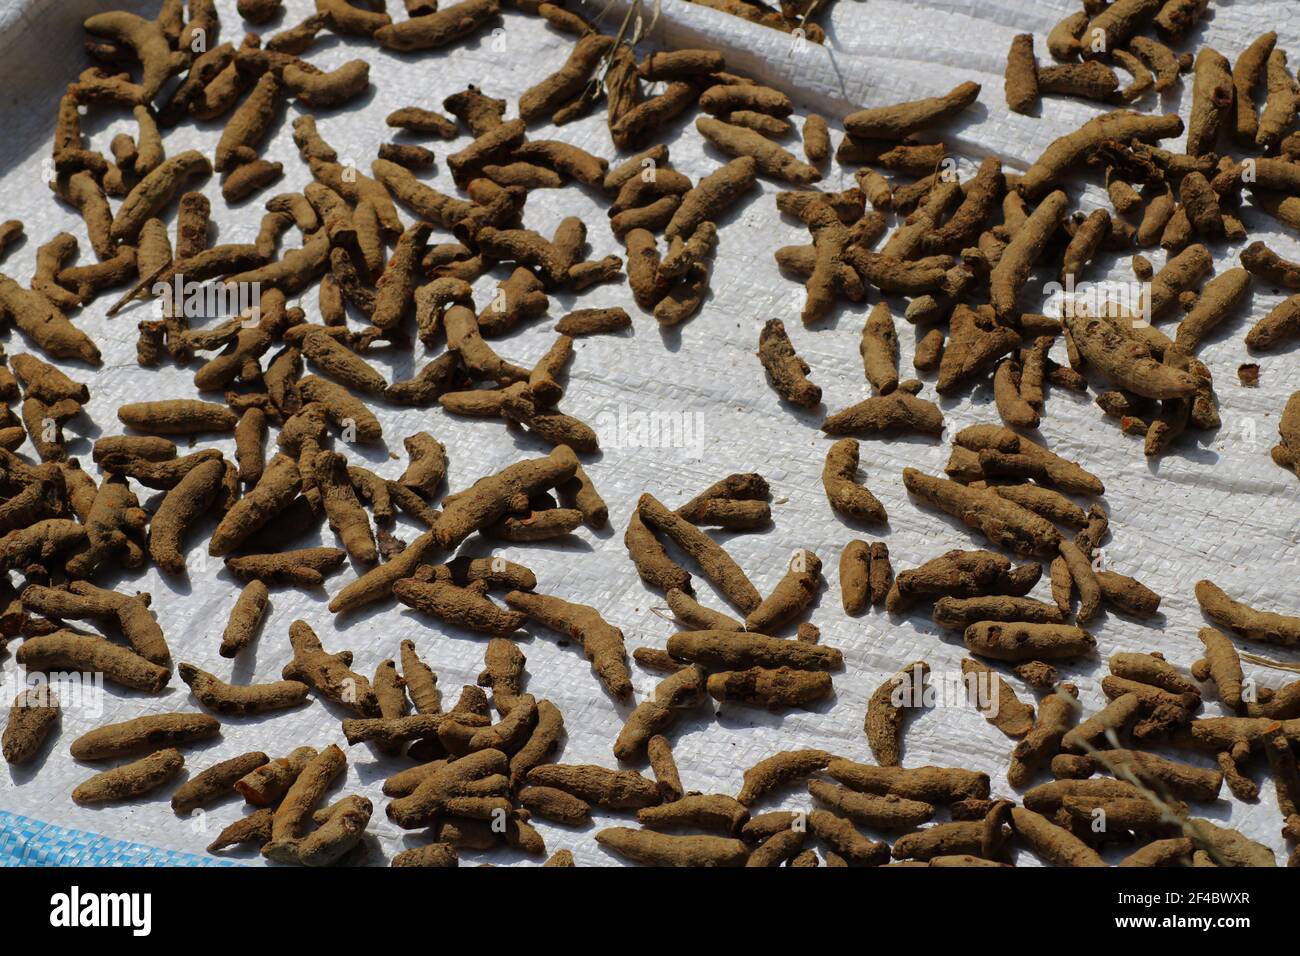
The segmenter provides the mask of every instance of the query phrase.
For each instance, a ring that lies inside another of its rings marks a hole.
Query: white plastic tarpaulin
[[[897,667],[923,657],[937,676],[959,673],[961,642],[930,623],[927,608],[897,619],[878,610],[853,620],[840,610],[836,564],[849,539],[878,533],[851,526],[830,512],[819,478],[828,440],[817,430],[824,414],[867,397],[857,343],[868,307],[843,304],[831,320],[805,330],[797,318],[804,291],[775,268],[774,249],[809,241],[802,225],[778,214],[772,195],[783,185],[762,179],[761,188],[723,218],[709,298],[699,315],[679,328],[662,332],[620,283],[552,296],[550,315],[496,344],[501,354],[528,366],[549,346],[554,320],[573,308],[623,305],[635,318],[632,332],[579,340],[563,409],[598,427],[603,451],[585,467],[611,508],[609,530],[580,530],[562,544],[508,547],[499,552],[537,570],[540,590],[594,606],[636,646],[663,647],[674,626],[627,559],[621,535],[638,495],[648,490],[673,507],[728,472],[759,471],[772,483],[774,524],[762,533],[717,534],[764,594],[778,581],[793,550],[808,547],[823,558],[827,586],[810,618],[846,657],[831,702],[779,715],[733,705],[703,707],[670,731],[683,782],[690,791],[736,793],[745,767],[778,750],[818,746],[853,759],[871,759],[861,727],[867,697]],[[1191,433],[1153,462],[1085,397],[1054,388],[1048,399],[1040,440],[1104,478],[1112,535],[1103,547],[1106,565],[1142,580],[1164,597],[1159,618],[1143,623],[1105,612],[1093,625],[1102,657],[1065,669],[1089,712],[1101,706],[1105,656],[1120,650],[1158,651],[1184,669],[1200,655],[1194,581],[1209,576],[1240,600],[1300,613],[1295,560],[1297,480],[1268,458],[1281,408],[1300,383],[1292,346],[1263,357],[1259,388],[1238,384],[1245,329],[1282,298],[1257,281],[1251,301],[1200,352],[1215,377],[1224,426],[1214,433]],[[965,173],[990,152],[1022,170],[1054,139],[1102,109],[1080,101],[1049,97],[1036,118],[1006,110],[1000,76],[1012,36],[1032,31],[1040,59],[1047,59],[1043,37],[1074,2],[838,0],[825,18],[829,42],[823,48],[680,0],[664,0],[652,43],[718,47],[731,67],[789,92],[801,117],[814,110],[837,122],[850,110],[944,92],[965,79],[983,83],[983,94],[946,136]],[[176,661],[188,661],[235,682],[274,680],[289,656],[287,626],[300,617],[315,627],[328,651],[353,650],[356,669],[367,674],[411,637],[451,701],[480,672],[485,639],[440,626],[390,603],[334,620],[326,600],[359,572],[346,566],[319,593],[278,589],[257,646],[232,664],[216,652],[238,585],[216,560],[203,561],[207,534],[193,535],[187,580],[168,579],[157,571],[104,576],[103,585],[149,591]],[[53,745],[31,766],[0,770],[0,847],[9,862],[178,861],[186,857],[120,849],[128,843],[203,856],[206,844],[244,809],[232,799],[184,821],[171,813],[167,788],[144,800],[99,808],[77,808],[69,792],[99,768],[75,763],[68,742],[98,724],[198,706],[178,680],[157,697],[108,688],[100,708],[68,708]],[[42,182],[58,96],[84,65],[80,20],[104,5],[83,1],[11,3],[0,14],[0,74],[4,80],[0,175],[3,217],[23,219],[28,239],[0,268],[26,283],[36,247],[63,229],[82,237],[82,262],[91,256],[81,221]],[[360,55],[372,63],[370,92],[344,110],[318,112],[320,131],[344,159],[366,169],[379,143],[392,138],[383,118],[399,105],[434,107],[470,82],[514,105],[521,91],[563,63],[573,38],[509,10],[500,26],[444,51],[396,56],[353,38],[324,37],[306,56],[326,70]],[[86,415],[68,424],[73,451],[87,463],[94,438],[123,431],[114,412],[124,401],[195,396],[191,368],[138,369],[133,352],[141,306],[107,319],[108,294],[75,318],[104,350],[104,368],[64,367],[92,388]],[[531,694],[552,700],[564,714],[568,737],[558,760],[615,766],[611,744],[632,706],[608,698],[575,645],[537,627],[521,638]],[[863,441],[862,477],[890,512],[885,539],[897,570],[982,541],[950,519],[912,503],[901,484],[904,466],[941,474],[948,442],[909,437]],[[546,447],[497,423],[379,404],[387,447],[346,445],[347,456],[394,478],[404,467],[401,438],[428,429],[448,447],[453,490]],[[1015,795],[1004,779],[1011,742],[968,707],[930,709],[907,723],[904,763],[965,766],[990,773],[996,794]],[[309,706],[260,718],[226,720],[220,740],[185,750],[189,773],[251,749],[279,757],[298,745],[342,742],[338,710],[314,700]],[[1214,3],[1214,16],[1191,37],[1234,58],[1265,28],[1279,32],[1279,46],[1300,52],[1300,22],[1287,2]],[[781,317],[824,394],[825,409],[809,413],[783,405],[768,386],[754,354],[763,321]],[[286,165],[282,183],[231,210],[213,179],[200,187],[212,198],[217,242],[252,242],[266,197],[310,181],[290,138],[293,104],[262,152]],[[530,194],[524,225],[548,235],[567,214],[585,219],[593,258],[623,252],[606,224],[605,197],[573,185]],[[406,764],[357,745],[340,789],[372,798],[376,862],[428,837],[400,831],[384,818],[381,782]],[[1273,787],[1264,784],[1257,804],[1225,799],[1193,810],[1285,853]],[[628,825],[627,816],[597,811],[593,826],[577,829],[538,823],[550,851],[569,847],[580,865],[616,862],[593,839],[599,826]],[[725,160],[682,118],[664,131],[674,166],[697,180]],[[616,159],[601,112],[562,128],[530,130]],[[997,419],[987,384],[941,404],[950,430]],[[166,135],[167,154],[214,147],[221,124],[187,122]],[[1294,259],[1300,246],[1268,217],[1247,208],[1250,233]],[[94,109],[84,120],[93,148],[103,150],[130,117]],[[379,349],[367,357],[394,379],[409,377],[425,360],[417,354]],[[1095,176],[1077,179],[1070,196],[1085,212],[1107,202]],[[1145,109],[1186,113],[1192,84],[1189,78]],[[1103,256],[1089,277],[1131,280],[1128,257]],[[432,144],[440,159],[430,184],[454,192],[442,158],[468,140]],[[904,376],[909,375],[914,331],[898,304]],[[848,189],[854,169],[832,164],[821,187]],[[509,270],[503,266],[474,284],[481,304]],[[223,39],[240,36],[233,3],[221,3]],[[798,790],[780,794],[760,809],[811,805]],[[637,700],[650,693],[659,676],[634,667]],[[284,26],[310,13],[307,0],[288,0]],[[1248,665],[1248,676],[1276,686],[1288,675]],[[504,850],[464,856],[505,865],[521,858]],[[14,694],[13,646],[3,665],[6,701]],[[1234,265],[1238,248],[1218,244],[1216,268]],[[601,26],[613,32],[626,8],[615,0]],[[722,609],[722,599],[697,575],[702,600]],[[488,554],[490,543],[473,538],[462,553]],[[203,436],[200,443],[233,452],[233,442]],[[13,331],[5,343],[11,355],[26,347]],[[1037,280],[1026,292],[1024,307],[1036,309]],[[409,541],[419,530],[403,520],[397,534]],[[317,319],[314,291],[300,303]],[[256,853],[234,853],[232,859],[260,864]]]

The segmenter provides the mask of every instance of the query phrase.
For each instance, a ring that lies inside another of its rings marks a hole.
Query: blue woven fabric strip
[[[195,854],[158,848],[123,840],[117,840],[95,833],[62,827],[5,811],[0,811],[0,867],[30,866],[41,867],[83,866],[94,867],[199,866],[233,866],[234,862]]]

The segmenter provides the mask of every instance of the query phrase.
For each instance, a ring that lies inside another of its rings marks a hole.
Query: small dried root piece
[[[302,488],[302,482],[296,462],[287,455],[277,454],[268,465],[262,479],[226,513],[210,538],[208,551],[211,556],[224,556],[229,554],[254,533],[287,507]]]
[[[302,770],[319,752],[313,747],[300,747],[292,751],[287,757],[279,758],[251,771],[235,783],[235,789],[250,805],[268,807],[278,804]]]
[[[814,407],[821,402],[821,389],[807,378],[810,368],[807,363],[796,354],[780,319],[770,319],[764,326],[760,335],[758,356],[767,374],[768,380],[781,397],[793,404],[808,408]]]
[[[1025,428],[1037,428],[1039,420],[1039,415],[1036,409],[1022,397],[1021,385],[1022,375],[1020,364],[1013,359],[1008,358],[1000,362],[995,373],[993,387],[996,406],[1000,417],[1006,425]]]
[[[1242,264],[1248,271],[1273,285],[1289,289],[1300,289],[1300,265],[1283,258],[1261,241],[1256,241],[1242,251],[1240,259]],[[1254,348],[1265,349],[1273,343],[1267,341],[1261,346],[1251,341],[1252,335],[1258,340],[1262,335],[1257,330],[1271,320],[1265,319],[1256,324],[1247,338],[1247,344]],[[1278,318],[1290,316],[1286,313],[1282,313]],[[1278,323],[1279,319],[1273,319],[1270,324]]]
[[[616,698],[625,699],[631,694],[632,689],[622,632],[604,620],[594,608],[565,601],[557,597],[512,590],[504,596],[506,603],[535,622],[578,641],[606,690]]]
[[[1088,60],[1081,63],[1069,63],[1038,68],[1037,76],[1040,93],[1057,94],[1085,98],[1103,102],[1111,102],[1116,99],[1119,86],[1119,76],[1109,67],[1095,60]]]
[[[576,310],[565,315],[555,326],[555,331],[560,334],[575,337],[616,332],[631,328],[631,319],[623,308],[609,308]]]
[[[392,592],[404,604],[447,623],[468,629],[501,637],[510,635],[519,629],[527,617],[521,612],[504,610],[482,595],[486,585],[464,587],[444,580],[423,581],[416,578],[407,578],[397,581]]]
[[[719,831],[730,836],[736,836],[749,818],[749,809],[731,796],[723,794],[690,794],[680,800],[638,810],[637,815],[638,822],[648,829],[670,829],[685,827]]]
[[[177,671],[202,706],[218,713],[244,715],[293,707],[305,702],[309,688],[306,684],[290,680],[254,685],[230,685],[211,674],[187,663],[180,663]]]
[[[219,652],[223,657],[232,658],[253,641],[261,627],[269,602],[269,592],[266,584],[259,580],[252,580],[244,587],[235,603],[223,634]]]
[[[1183,130],[1183,122],[1177,114],[1149,115],[1121,109],[1092,118],[1077,130],[1053,141],[1021,178],[1018,189],[1027,199],[1034,200],[1045,194],[1055,185],[1063,181],[1064,175],[1075,165],[1094,153],[1099,146],[1109,140],[1151,142],[1179,135]]]
[[[8,276],[0,275],[0,311],[7,315],[14,325],[39,348],[51,357],[78,360],[97,367],[101,361],[99,349],[86,334],[74,326],[56,306],[39,293],[24,289]]]
[[[146,591],[133,595],[101,589],[85,581],[76,581],[65,590],[32,585],[24,590],[22,597],[24,608],[50,618],[113,620],[130,643],[135,652],[152,663],[170,668],[170,655],[162,629],[149,612],[151,597]]]
[[[1213,330],[1222,323],[1248,292],[1250,285],[1250,274],[1245,268],[1234,268],[1222,273],[1206,284],[1196,303],[1179,324],[1175,338],[1175,345],[1178,351],[1188,355],[1194,353]]]
[[[749,614],[762,602],[756,589],[742,570],[724,549],[686,519],[670,511],[651,495],[643,494],[638,502],[638,514],[647,527],[671,538],[685,552],[695,560],[701,571],[737,607]]]
[[[596,839],[598,843],[618,854],[636,862],[652,866],[685,867],[701,867],[744,866],[749,854],[745,844],[735,839],[702,835],[678,836],[658,833],[654,831],[617,827],[597,830]]]
[[[842,439],[831,446],[827,453],[822,474],[822,481],[830,505],[837,513],[856,520],[883,524],[888,519],[883,505],[866,487],[855,480],[859,459],[859,443],[853,439]]]
[[[1177,762],[1145,751],[1117,749],[1107,749],[1090,756],[1058,755],[1052,762],[1053,773],[1060,777],[1083,778],[1095,771],[1105,771],[1122,779],[1134,774],[1145,786],[1166,790],[1174,796],[1185,800],[1208,801],[1218,798],[1224,776],[1218,771]],[[1068,767],[1073,771],[1067,774],[1056,772]]]
[[[889,858],[890,846],[883,842],[874,842],[860,834],[851,821],[825,810],[815,810],[808,814],[807,825],[815,837],[830,847],[845,860],[860,866],[876,866],[884,864]]]
[[[441,696],[437,688],[437,676],[419,657],[411,641],[405,639],[400,646],[402,672],[401,681],[410,697],[418,714],[441,713]]]
[[[1193,665],[1192,673],[1200,679],[1210,679],[1214,684],[1220,699],[1229,708],[1236,710],[1242,706],[1243,674],[1240,657],[1230,639],[1214,628],[1201,628],[1198,637],[1205,649],[1204,659]]]
[[[1079,751],[1095,745],[1099,739],[1113,733],[1118,733],[1139,717],[1141,708],[1141,699],[1136,693],[1126,693],[1115,698],[1104,708],[1084,721],[1064,735],[1061,743],[1062,749]]]
[[[179,815],[187,815],[193,810],[236,793],[234,784],[248,774],[269,762],[267,755],[261,752],[249,752],[215,764],[188,780],[174,791],[171,801],[173,812]]]
[[[1012,822],[1018,837],[1024,841],[1035,855],[1054,866],[1087,867],[1103,867],[1107,865],[1099,855],[1069,831],[1054,824],[1040,814],[1022,807],[1013,807],[1011,811]]]
[[[872,597],[871,588],[871,546],[866,542],[859,540],[852,540],[846,545],[841,554],[839,568],[842,602],[845,613],[854,616],[863,613]]]
[[[258,580],[273,583],[281,583],[296,587],[314,588],[322,586],[326,575],[342,566],[348,554],[341,549],[326,547],[316,547],[283,551],[270,554],[252,554],[228,557],[225,561],[226,568],[237,578],[244,581]]]
[[[627,252],[627,268],[628,284],[638,305],[647,310],[652,309],[667,290],[667,280],[660,275],[660,259],[656,240],[652,232],[644,228],[634,228],[624,234],[623,239]]]
[[[1047,243],[1057,231],[1064,217],[1069,201],[1066,193],[1057,190],[1042,200],[1021,227],[1016,231],[990,275],[990,298],[999,319],[1007,319],[1016,314],[1016,298]]]
[[[206,849],[210,853],[233,846],[253,844],[259,848],[269,841],[271,836],[271,827],[274,811],[272,807],[264,807],[237,820],[223,829],[212,843]]]
[[[899,350],[897,336],[891,311],[883,301],[873,308],[864,326],[860,346],[866,378],[879,394],[886,396],[898,386],[898,362]]]
[[[530,124],[546,119],[556,120],[557,113],[582,93],[601,60],[610,50],[613,44],[610,37],[597,33],[588,33],[575,43],[567,60],[560,69],[522,93],[519,100],[519,115],[525,122]]]
[[[654,782],[635,772],[614,770],[594,765],[543,764],[528,771],[527,780],[530,785],[551,787],[562,790],[593,805],[612,810],[640,809],[661,803],[659,792]]]
[[[1100,588],[1102,597],[1107,604],[1124,613],[1139,618],[1150,618],[1157,613],[1161,600],[1160,596],[1135,579],[1112,571],[1094,571],[1094,576]]]
[[[1034,708],[1020,701],[1015,692],[995,671],[972,659],[962,659],[961,665],[968,695],[978,711],[991,723],[1007,736],[1016,739],[1025,737],[1032,729],[1034,724]]]
[[[936,624],[950,630],[963,631],[972,624],[984,621],[1014,621],[1032,623],[1064,623],[1065,613],[1057,606],[1026,597],[1003,595],[966,597],[943,596],[934,604],[933,619]]]
[[[1051,489],[1034,484],[1022,484],[1018,485],[993,485],[995,493],[1056,523],[1081,529],[1087,525],[1088,515],[1084,510],[1065,496]]]
[[[788,622],[807,608],[815,598],[821,583],[821,560],[811,551],[799,550],[791,559],[787,573],[773,590],[771,594],[749,613],[745,620],[745,629],[760,632],[772,631]]]
[[[211,716],[195,713],[165,713],[146,716],[100,727],[86,733],[74,740],[70,746],[70,752],[74,759],[85,761],[101,760],[128,755],[161,746],[179,746],[216,736],[220,730],[220,723]]]
[[[283,680],[301,681],[327,698],[364,717],[378,715],[378,703],[374,690],[366,677],[351,670],[352,653],[346,650],[332,655],[325,652],[318,637],[306,622],[299,620],[290,624],[290,641],[294,655],[293,659],[282,668]]]
[[[905,486],[911,493],[959,519],[969,527],[978,528],[990,541],[1026,557],[1049,557],[1057,551],[1061,537],[1054,526],[1044,518],[1001,497],[991,490],[974,488],[907,468],[903,474]]]
[[[522,516],[508,516],[483,530],[486,536],[505,542],[531,542],[548,540],[566,535],[583,524],[583,513],[574,508],[554,508],[548,507],[542,510],[532,511]]]
[[[929,803],[904,798],[891,794],[878,795],[862,793],[850,788],[819,780],[812,780],[808,787],[810,794],[818,801],[857,823],[874,829],[890,831],[910,830],[929,820],[935,812],[935,807]]]
[[[709,670],[745,670],[751,667],[789,667],[794,670],[839,670],[844,664],[844,655],[838,649],[803,641],[789,641],[752,632],[738,633],[734,631],[680,631],[668,638],[668,652],[674,658],[695,663]]]
[[[969,626],[964,633],[964,645],[975,654],[991,659],[1012,663],[1069,659],[1091,654],[1096,646],[1096,639],[1083,629],[1069,625],[1013,622],[978,622]]]
[[[1106,320],[1088,317],[1077,310],[1067,310],[1065,321],[1071,339],[1086,362],[1097,369],[1112,383],[1124,390],[1143,397],[1164,400],[1190,397],[1197,389],[1197,383],[1189,373],[1158,361],[1147,346],[1136,338],[1124,335]]]
[[[135,761],[98,774],[78,785],[72,792],[72,800],[81,806],[132,799],[156,789],[175,777],[183,769],[184,759],[177,749],[164,749]]]
[[[15,654],[15,660],[29,670],[71,670],[102,673],[105,679],[129,688],[157,692],[166,686],[170,678],[170,669],[155,664],[126,648],[98,636],[67,630],[57,630],[50,633],[26,639]]]
[[[498,711],[504,715],[511,712],[521,694],[526,658],[514,643],[503,638],[492,638],[485,651],[485,668],[478,676],[476,681],[479,686],[491,688],[494,703]]]
[[[742,622],[725,614],[702,605],[687,593],[677,588],[671,588],[666,595],[667,602],[677,621],[692,630],[723,630],[742,631],[746,628]],[[674,670],[682,665],[674,665]]]
[[[783,751],[761,761],[744,771],[742,789],[737,795],[738,802],[750,807],[763,796],[779,788],[806,778],[823,769],[835,758],[828,751],[812,749]]]
[[[683,197],[680,205],[665,229],[668,239],[690,237],[704,221],[716,222],[746,192],[756,184],[757,164],[753,157],[743,156],[732,160],[700,180],[694,188]]]
[[[1018,788],[1024,787],[1041,765],[1054,756],[1060,747],[1062,739],[1075,723],[1080,709],[1077,700],[1077,689],[1072,684],[1063,684],[1040,702],[1037,719],[1029,732],[1013,749],[1007,776],[1008,782]]]
[[[546,820],[572,826],[583,826],[590,820],[591,808],[587,802],[564,791],[550,787],[527,786],[520,789],[517,795],[518,802],[536,816]]]
[[[185,475],[168,491],[149,526],[149,557],[163,570],[172,574],[181,574],[186,568],[184,536],[198,519],[213,508],[220,498],[227,465],[222,458],[200,462]]]
[[[802,130],[803,147],[806,158],[811,165],[818,168],[822,168],[830,157],[830,141],[829,130],[826,120],[818,114],[811,114],[805,118]]]
[[[802,707],[830,697],[833,690],[831,676],[825,672],[801,670],[784,667],[774,669],[756,667],[741,671],[720,671],[709,676],[707,687],[709,695],[720,702],[734,701],[775,711],[793,707]]]
[[[10,710],[0,743],[4,760],[11,765],[23,764],[36,756],[60,718],[60,707],[58,699],[47,683],[22,690],[16,697]]]
[[[900,432],[914,432],[927,435],[940,435],[943,430],[943,415],[936,403],[915,396],[910,387],[893,390],[889,394],[873,396],[828,416],[820,428],[829,435],[856,434],[890,434]]]
[[[273,815],[271,840],[262,848],[263,855],[278,862],[298,863],[305,830],[316,806],[332,782],[346,769],[347,757],[338,746],[332,744],[308,760],[296,776]]]
[[[1247,639],[1286,646],[1300,645],[1300,618],[1255,609],[1234,600],[1210,580],[1200,580],[1195,587],[1195,595],[1204,614],[1216,623]]]
[[[707,140],[723,152],[734,157],[750,157],[755,160],[757,172],[770,177],[799,185],[808,185],[821,179],[821,174],[815,167],[801,161],[790,152],[753,130],[711,118],[701,117],[696,120],[696,128]]]
[[[404,444],[411,462],[397,481],[428,500],[435,497],[446,477],[447,469],[447,457],[445,447],[427,432],[420,432],[404,439]]]
[[[959,302],[952,314],[949,340],[943,349],[939,364],[939,376],[935,389],[942,395],[950,395],[972,377],[992,366],[996,361],[1016,348],[1019,341],[1019,333],[998,319],[991,306],[981,306],[975,310]]]
[[[875,607],[885,602],[893,582],[893,571],[889,556],[888,545],[883,542],[873,542],[870,547],[870,571],[869,575],[871,602]]]
[[[1195,60],[1191,110],[1187,125],[1186,154],[1197,158],[1215,151],[1221,128],[1234,102],[1234,88],[1230,65],[1226,58],[1210,47],[1201,47]]]
[[[872,695],[868,702],[864,724],[864,731],[876,762],[885,767],[900,766],[901,760],[903,722],[906,710],[921,706],[925,683],[930,667],[925,661],[917,661],[908,665],[883,683]]]
[[[926,860],[963,855],[976,856],[984,851],[986,832],[984,818],[937,824],[899,837],[892,848],[892,854],[895,859]]]
[[[125,425],[138,430],[161,435],[180,434],[184,435],[208,432],[224,432],[233,430],[238,421],[238,416],[224,405],[187,399],[170,399],[158,401],[126,404],[119,407],[118,418]]]
[[[980,91],[980,84],[966,82],[956,87],[946,95],[888,106],[859,110],[845,117],[844,126],[849,135],[865,139],[904,140],[912,134],[939,124],[956,115],[976,101]]]

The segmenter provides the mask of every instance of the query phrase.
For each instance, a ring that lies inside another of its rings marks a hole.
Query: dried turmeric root
[[[907,666],[885,682],[874,692],[868,703],[864,724],[868,743],[877,762],[884,767],[899,766],[901,759],[901,733],[905,710],[920,706],[929,665],[922,660]]]
[[[521,591],[510,591],[504,598],[506,603],[535,622],[579,641],[599,678],[609,693],[620,700],[630,696],[632,689],[622,632],[604,620],[594,608],[568,602],[556,597]]]
[[[1195,586],[1196,598],[1203,612],[1213,621],[1247,639],[1287,646],[1300,645],[1300,618],[1255,609],[1229,598],[1223,590],[1209,580],[1201,580]]]

